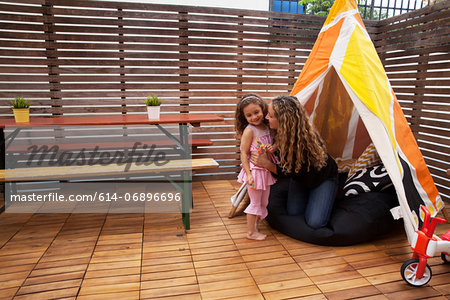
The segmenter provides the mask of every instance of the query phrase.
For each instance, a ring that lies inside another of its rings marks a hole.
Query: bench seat
[[[19,182],[40,181],[53,180],[64,181],[99,177],[106,176],[115,176],[120,177],[134,175],[146,175],[155,173],[187,171],[201,169],[218,167],[219,165],[213,158],[199,158],[197,159],[188,159],[172,160],[163,165],[156,165],[153,163],[148,165],[132,163],[128,165],[124,164],[93,165],[73,166],[57,166],[28,168],[4,169],[0,170],[0,182]],[[192,201],[191,188],[181,185],[183,197],[183,205],[188,205],[189,202]],[[186,213],[182,212],[182,219],[186,230],[190,229],[190,213]],[[184,179],[184,183],[190,186],[191,182]],[[5,206],[0,208],[0,212],[4,210]]]
[[[94,165],[72,166],[57,166],[47,167],[25,168],[18,168],[14,169],[0,170],[0,182],[38,181],[49,180],[66,180],[90,177],[113,176],[117,176],[143,174],[157,173],[212,168],[217,167],[218,163],[214,159],[208,158],[203,158],[199,159],[190,159],[172,160],[165,164],[158,166],[153,163],[148,165],[132,163],[129,166],[129,170],[125,171],[125,164]]]

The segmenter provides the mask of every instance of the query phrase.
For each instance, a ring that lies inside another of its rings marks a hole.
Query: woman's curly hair
[[[279,96],[272,100],[272,104],[274,112],[274,116],[278,121],[278,127],[275,134],[275,141],[278,146],[280,153],[280,165],[283,171],[288,173],[293,172],[299,172],[301,168],[302,164],[306,163],[308,172],[312,166],[318,170],[325,166],[328,157],[325,145],[322,139],[315,128],[311,124],[307,113],[296,97],[290,96]]]
[[[260,106],[262,110],[264,121],[263,119],[264,124],[269,125],[265,117],[268,111],[268,106],[266,102],[262,98],[256,94],[251,93],[243,96],[238,103],[236,108],[235,117],[235,130],[239,138],[248,124],[247,119],[246,119],[243,111],[246,106],[252,103]]]

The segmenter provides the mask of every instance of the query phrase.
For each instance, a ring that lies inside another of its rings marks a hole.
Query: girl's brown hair
[[[235,129],[238,136],[241,136],[248,123],[243,112],[244,108],[248,105],[252,103],[260,106],[262,110],[263,114],[264,120],[263,119],[264,124],[269,125],[265,117],[267,115],[268,107],[267,103],[259,96],[256,94],[250,93],[252,94],[247,94],[242,97],[238,103],[236,108],[235,117]]]
[[[315,128],[311,124],[307,113],[296,97],[290,96],[280,96],[272,100],[272,104],[274,112],[274,117],[278,119],[278,127],[275,134],[275,141],[278,146],[280,153],[280,166],[284,172],[299,172],[301,168],[302,164],[306,163],[308,172],[311,166],[319,170],[326,165],[327,157],[326,148],[322,139]]]

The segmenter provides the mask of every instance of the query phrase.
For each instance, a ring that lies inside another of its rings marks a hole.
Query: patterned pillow
[[[336,159],[336,162],[338,166],[338,171],[341,173],[346,173],[350,172],[353,166],[356,161],[356,159],[344,160]]]
[[[360,170],[365,169],[370,167],[381,163],[381,160],[377,153],[376,149],[373,143],[370,143],[361,155],[354,163],[349,172],[348,175],[349,178],[354,174]]]
[[[392,185],[391,180],[386,170],[382,164],[378,164],[369,168],[363,169],[357,172],[352,176],[347,179],[343,188],[345,197],[352,197],[362,193],[374,191],[381,191]]]

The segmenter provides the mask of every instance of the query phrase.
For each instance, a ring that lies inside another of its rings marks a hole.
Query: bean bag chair
[[[393,228],[397,227],[401,222],[393,220],[390,209],[398,205],[395,190],[386,177],[382,176],[385,181],[380,184],[378,179],[374,185],[373,178],[365,179],[376,172],[372,169],[366,169],[355,174],[347,180],[347,173],[339,176],[340,185],[328,226],[318,229],[314,229],[308,226],[303,215],[288,215],[286,211],[286,203],[289,184],[289,178],[279,178],[276,184],[272,185],[269,200],[267,221],[271,227],[286,235],[298,240],[319,245],[334,246],[345,246],[362,243],[372,240],[381,235],[392,232]]]

